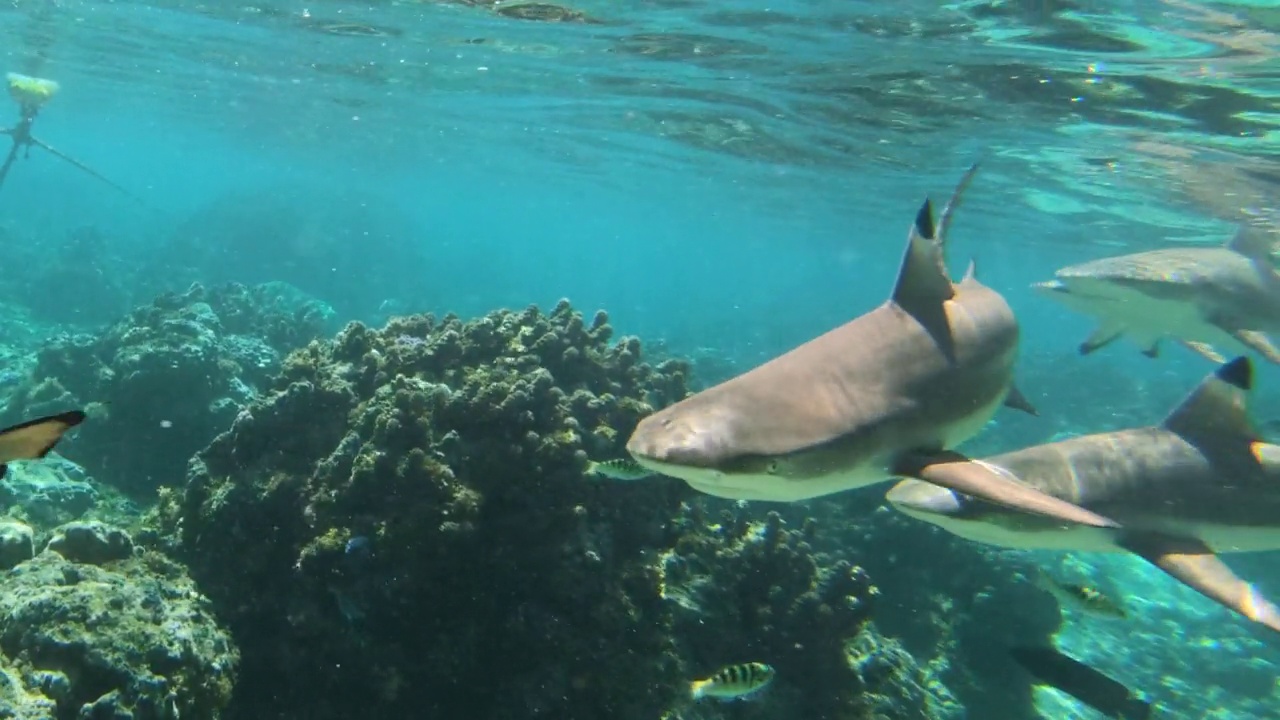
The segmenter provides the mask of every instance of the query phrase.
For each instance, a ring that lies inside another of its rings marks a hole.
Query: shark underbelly
[[[748,474],[687,467],[660,469],[662,473],[683,479],[697,491],[727,499],[787,502],[795,502],[878,484],[895,478],[891,468],[905,452],[955,448],[981,432],[1002,406],[1008,391],[1007,387],[991,401],[952,421],[931,427],[927,433],[915,433],[907,437],[887,436],[874,453],[857,461],[841,464],[838,457],[815,464],[831,466],[832,471],[789,475],[783,469],[775,474]],[[807,463],[789,458],[778,466],[784,468],[792,462],[800,466]],[[874,438],[869,444],[876,445]]]
[[[1104,319],[1112,321],[1131,329],[1137,336],[1168,336],[1214,344],[1226,344],[1239,345],[1230,335],[1211,323],[1205,316],[1203,309],[1197,303],[1156,298],[1137,292],[1126,293],[1105,305],[1106,311],[1101,314]]]

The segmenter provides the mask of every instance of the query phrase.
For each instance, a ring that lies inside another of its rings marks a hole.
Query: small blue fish
[[[350,538],[345,545],[345,553],[349,556],[363,556],[371,553],[371,541],[365,536],[361,535]]]

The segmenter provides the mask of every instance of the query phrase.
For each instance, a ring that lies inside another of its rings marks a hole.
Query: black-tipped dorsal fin
[[[1274,246],[1274,237],[1265,230],[1247,223],[1242,223],[1233,237],[1227,241],[1225,247],[1253,260],[1262,262],[1269,266]]]
[[[1186,398],[1162,423],[1165,428],[1180,435],[1191,437],[1218,436],[1231,435],[1252,441],[1257,439],[1258,435],[1248,416],[1248,397],[1253,385],[1253,364],[1247,356],[1240,356],[1224,364],[1204,380]]]
[[[968,169],[957,184],[951,196],[939,216],[936,231],[937,242],[945,246],[947,239],[947,231],[949,227],[951,217],[959,206],[965,192],[975,176],[978,169],[978,164],[974,163]]]
[[[955,295],[954,287],[946,272],[941,244],[936,239],[931,203],[927,198],[919,211],[910,231],[906,250],[892,298],[896,304],[928,326],[931,319],[940,318],[945,322],[942,303]]]

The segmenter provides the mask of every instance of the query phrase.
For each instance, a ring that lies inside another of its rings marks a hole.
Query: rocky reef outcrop
[[[160,512],[176,553],[187,561],[242,642],[245,672],[237,705],[245,716],[266,717],[284,710],[316,719],[367,716],[600,717],[621,708],[655,718],[681,690],[681,673],[672,644],[670,612],[660,595],[651,551],[668,543],[666,522],[687,490],[675,482],[611,484],[583,478],[588,459],[620,456],[627,429],[654,408],[685,395],[684,367],[674,362],[655,369],[642,363],[636,339],[610,343],[612,331],[603,312],[588,323],[565,302],[552,311],[497,312],[473,322],[417,316],[394,320],[380,331],[352,323],[331,342],[315,342],[289,356],[274,389],[247,408],[192,462],[185,491],[166,497]]]
[[[9,520],[3,534],[6,554],[24,546],[29,556],[4,575],[5,589],[0,595],[0,716],[22,720],[76,720],[102,718],[114,720],[182,720],[219,718],[231,697],[239,656],[231,637],[215,622],[207,599],[198,592],[182,566],[154,551],[135,552],[127,532],[101,523],[78,523],[56,530],[44,551],[30,558],[32,530]]]
[[[757,525],[743,517],[718,530],[703,520],[699,496],[672,478],[625,482],[584,477],[587,462],[623,456],[626,437],[641,417],[688,394],[686,363],[645,364],[638,339],[614,340],[604,312],[588,321],[563,300],[554,310],[499,311],[469,322],[423,315],[394,319],[379,331],[354,322],[331,341],[317,341],[289,355],[271,389],[240,411],[232,425],[191,461],[185,488],[163,491],[155,520],[161,532],[151,542],[185,560],[241,644],[243,673],[231,711],[234,717],[304,716],[314,718],[429,716],[599,718],[715,717],[729,706],[691,702],[688,682],[721,664],[750,661],[773,662],[784,676],[777,699],[753,708],[814,708],[832,718],[862,718],[873,688],[888,697],[886,674],[860,675],[847,641],[862,636],[874,593],[865,573],[807,547],[803,530],[786,530],[774,516]]]
[[[38,351],[35,367],[13,393],[0,421],[8,424],[72,407],[87,407],[92,418],[58,448],[92,470],[95,476],[134,497],[149,498],[160,484],[180,482],[189,458],[226,427],[278,369],[283,355],[325,332],[329,311],[322,305],[279,283],[252,287],[230,285],[209,289],[194,284],[186,293],[164,295],[98,334],[64,334],[49,341]]]

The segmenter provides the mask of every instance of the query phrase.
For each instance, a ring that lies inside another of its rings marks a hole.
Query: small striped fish
[[[697,700],[707,697],[725,700],[741,699],[756,693],[769,684],[775,676],[775,670],[769,665],[757,662],[726,666],[707,679],[694,681],[690,686],[690,692],[693,699]]]
[[[1124,619],[1127,618],[1127,613],[1122,605],[1094,587],[1061,581],[1042,570],[1038,572],[1036,584],[1054,596],[1060,603],[1088,613]]]
[[[628,458],[622,458],[599,462],[591,461],[585,473],[617,480],[632,481],[643,479],[653,475],[653,472],[641,466],[633,460]]]

